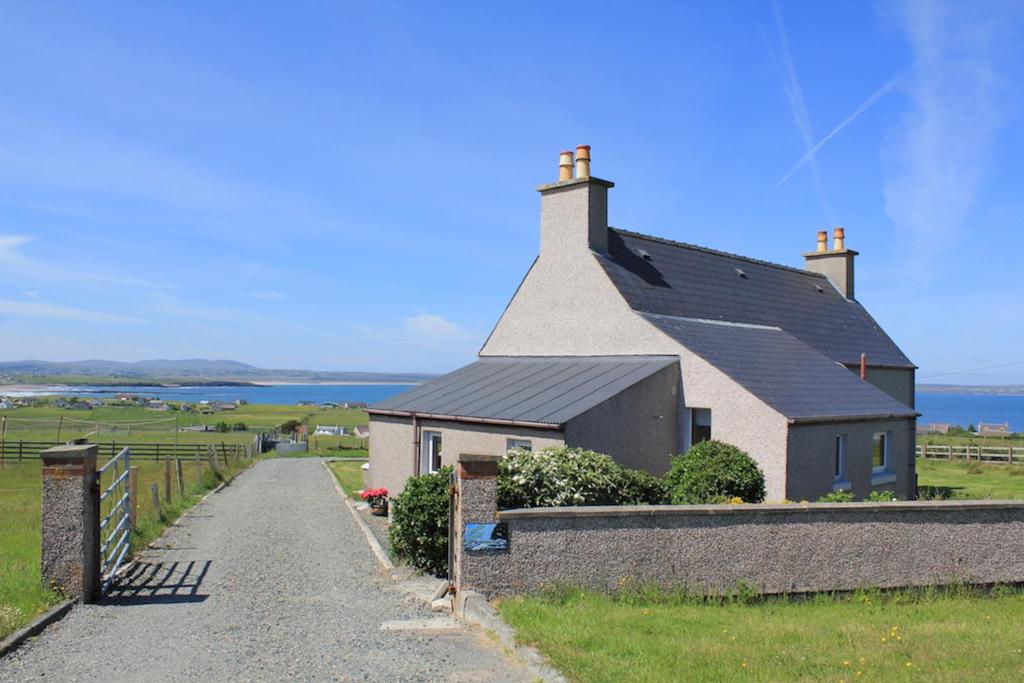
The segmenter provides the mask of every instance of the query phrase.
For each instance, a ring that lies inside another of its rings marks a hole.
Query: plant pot
[[[371,514],[378,516],[387,516],[388,512],[388,506],[386,502],[381,504],[371,505],[370,508]]]

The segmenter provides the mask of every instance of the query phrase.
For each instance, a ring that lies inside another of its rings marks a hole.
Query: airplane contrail
[[[777,189],[787,181],[807,162],[815,159],[815,155],[823,146],[843,129],[862,114],[883,96],[894,88],[899,82],[901,78],[897,77],[889,81],[877,90],[860,105],[852,113],[816,144],[809,148],[805,155],[774,185],[772,189]]]

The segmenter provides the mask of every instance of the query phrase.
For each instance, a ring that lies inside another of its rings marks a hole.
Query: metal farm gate
[[[97,474],[102,492],[100,498],[100,563],[101,593],[106,593],[128,554],[131,542],[132,521],[130,512],[131,508],[131,495],[129,483],[130,471],[130,448],[124,448],[101,468]],[[110,483],[103,489],[104,479]]]

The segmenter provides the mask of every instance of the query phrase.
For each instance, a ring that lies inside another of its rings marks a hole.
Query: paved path
[[[128,681],[340,680],[345,681],[529,681],[531,676],[478,631],[466,629],[446,632],[392,630],[398,622],[438,618],[380,574],[362,535],[317,459],[276,459],[261,462],[197,508],[161,539],[161,548],[148,551],[128,585],[102,605],[79,606],[40,637],[0,660],[0,680]]]

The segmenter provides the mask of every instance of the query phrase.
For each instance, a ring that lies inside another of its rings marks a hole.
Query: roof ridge
[[[828,279],[824,275],[807,270],[746,256],[714,249],[702,246],[636,232],[620,228],[609,226],[609,230],[636,238],[643,239],[668,245],[702,252],[714,255],[741,260],[747,262],[770,267],[822,279]]]

